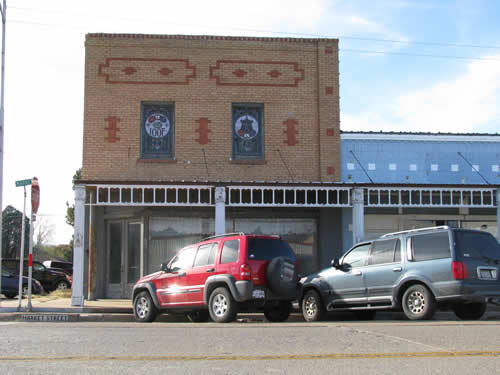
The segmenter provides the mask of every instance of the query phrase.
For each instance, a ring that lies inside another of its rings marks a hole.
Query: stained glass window
[[[174,159],[174,103],[142,103],[141,108],[141,158],[146,159]]]
[[[233,104],[232,109],[232,124],[233,146],[233,158],[239,160],[252,159],[259,160],[264,159],[264,128],[263,124],[264,114],[264,108],[262,104]]]

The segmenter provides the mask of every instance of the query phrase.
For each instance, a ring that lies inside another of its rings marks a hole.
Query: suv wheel
[[[56,287],[57,290],[65,290],[70,288],[70,284],[65,280],[61,280],[57,282]]]
[[[264,314],[267,320],[271,322],[282,322],[288,319],[291,311],[292,306],[290,301],[277,301],[268,303],[264,307]]]
[[[208,310],[198,310],[186,314],[187,318],[192,322],[207,322],[209,318],[209,314]]]
[[[408,288],[403,295],[402,306],[406,317],[411,320],[426,320],[431,319],[434,314],[436,307],[436,302],[431,292],[423,285],[417,284],[418,285],[413,285]]]
[[[214,322],[225,323],[233,321],[236,317],[237,313],[237,305],[231,294],[227,289],[223,287],[219,287],[214,290],[211,294],[209,300],[209,310],[210,316]]]
[[[459,319],[464,320],[478,320],[483,316],[485,312],[487,307],[487,303],[458,303],[453,309],[455,314]]]
[[[147,291],[142,291],[135,297],[134,302],[134,314],[136,322],[151,322],[155,319],[158,314],[158,311],[154,305],[153,301],[150,295]]]
[[[325,314],[325,309],[318,293],[314,290],[309,290],[305,295],[302,301],[302,312],[305,320],[309,322],[314,321],[319,321],[323,319]]]

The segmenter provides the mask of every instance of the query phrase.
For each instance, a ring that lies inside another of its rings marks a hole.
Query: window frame
[[[265,120],[264,116],[265,112],[264,103],[247,103],[237,102],[231,104],[231,126],[232,160],[246,161],[260,161],[265,160],[265,125],[264,127]],[[235,124],[238,117],[238,111],[242,111],[247,108],[253,111],[257,111],[259,115],[259,119],[257,119],[259,127],[259,133],[257,134],[259,145],[258,144],[259,153],[249,154],[238,152],[237,145],[238,136],[236,133]]]
[[[139,129],[140,135],[140,160],[175,160],[175,102],[171,101],[160,102],[158,101],[142,101],[140,104],[140,125]],[[157,152],[157,153],[145,150],[146,146],[146,142],[145,138],[146,136],[145,124],[146,118],[145,114],[148,109],[150,112],[166,110],[170,116],[166,116],[170,126],[168,134],[168,141],[167,152]]]

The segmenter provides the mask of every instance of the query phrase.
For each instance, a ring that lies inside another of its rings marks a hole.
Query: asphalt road
[[[424,322],[379,319],[369,322],[336,320],[317,323],[293,322],[286,323],[238,322],[227,324],[205,323],[156,323],[148,324],[126,323],[62,323],[0,322],[0,374],[127,374],[131,373],[164,374],[390,374],[500,374],[500,320],[486,320],[471,322],[441,319]]]

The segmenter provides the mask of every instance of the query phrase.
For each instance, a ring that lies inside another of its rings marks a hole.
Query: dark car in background
[[[308,321],[320,320],[326,312],[343,311],[351,311],[361,319],[373,318],[377,310],[386,310],[403,311],[407,318],[411,320],[430,319],[437,309],[452,310],[458,318],[466,320],[480,319],[486,310],[487,303],[498,304],[500,297],[500,245],[491,234],[483,231],[460,229],[444,226],[418,229],[386,234],[378,239],[357,244],[346,253],[340,260],[334,259],[331,267],[301,279],[304,291],[301,301],[304,318]]]
[[[46,268],[42,263],[33,260],[32,278],[37,279],[46,291],[49,292],[59,289],[67,289],[72,287],[72,278],[64,272]],[[20,259],[7,258],[2,260],[4,268],[17,275],[19,274]],[[28,262],[26,259],[23,263],[23,276],[28,276]]]
[[[73,272],[73,267],[72,263],[63,261],[55,260],[47,260],[43,262],[44,266],[50,269],[53,269],[57,271],[62,271],[71,276],[72,276]]]
[[[1,293],[7,298],[13,298],[18,295],[19,285],[19,278],[17,274],[12,272],[5,268],[2,268],[2,278]],[[42,290],[42,286],[36,279],[32,279],[32,294],[41,294]],[[22,295],[28,295],[28,277],[23,277],[22,286]]]

